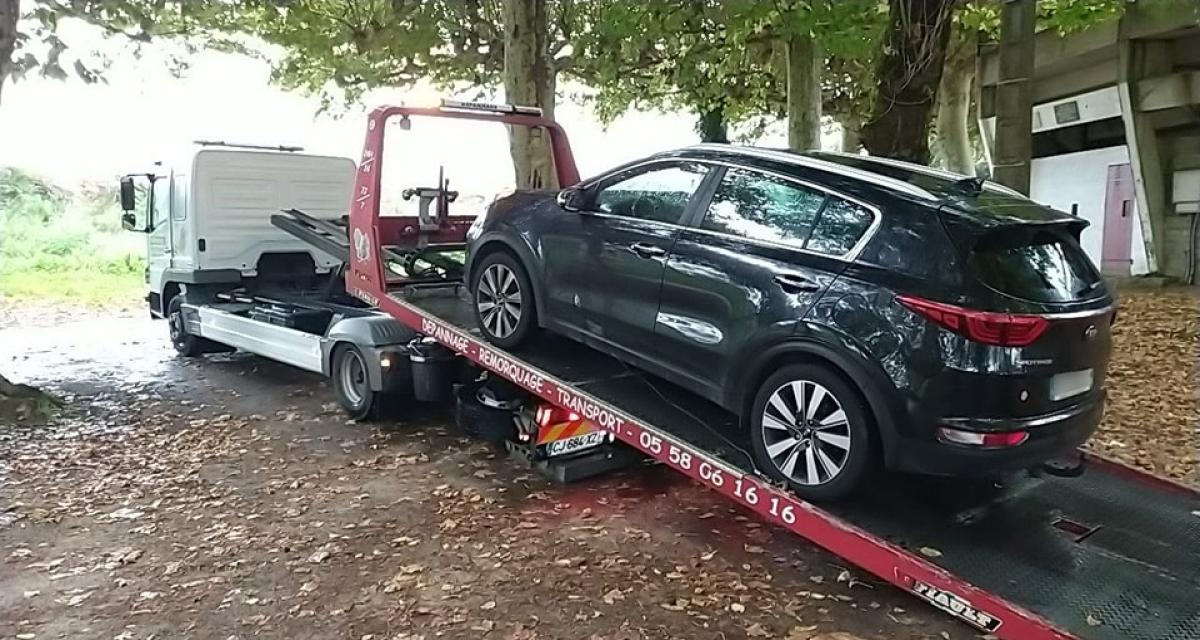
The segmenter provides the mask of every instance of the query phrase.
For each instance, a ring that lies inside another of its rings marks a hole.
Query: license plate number
[[[1079,395],[1091,390],[1093,385],[1093,369],[1083,370],[1058,374],[1052,377],[1050,383],[1050,396],[1052,401],[1057,401]]]
[[[546,454],[551,457],[563,455],[600,445],[605,441],[606,432],[598,430],[589,433],[551,442],[546,445]]]

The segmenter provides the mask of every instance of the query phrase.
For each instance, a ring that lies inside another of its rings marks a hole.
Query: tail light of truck
[[[1046,331],[1050,324],[1047,318],[1035,315],[1021,315],[974,310],[909,295],[899,295],[896,299],[901,305],[945,329],[984,344],[1009,347],[1023,347],[1032,344]]]
[[[563,409],[554,405],[543,404],[536,409],[535,416],[535,422],[539,427],[544,428],[557,424],[565,422],[573,422],[578,421],[582,418],[577,413]]]

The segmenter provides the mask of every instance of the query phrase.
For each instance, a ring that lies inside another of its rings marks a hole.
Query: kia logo
[[[1098,335],[1098,330],[1095,324],[1088,326],[1084,331],[1083,336],[1086,341],[1091,341],[1095,339]]]

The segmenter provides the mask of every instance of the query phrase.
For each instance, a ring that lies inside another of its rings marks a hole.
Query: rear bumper
[[[1044,462],[1067,454],[1086,442],[1095,431],[1102,417],[1106,395],[1102,390],[1081,403],[1053,413],[1019,419],[944,419],[940,424],[971,431],[1027,431],[1030,437],[1022,444],[1008,448],[987,449],[938,441],[932,426],[924,437],[903,437],[890,466],[899,470],[938,475],[981,476],[1035,467]]]

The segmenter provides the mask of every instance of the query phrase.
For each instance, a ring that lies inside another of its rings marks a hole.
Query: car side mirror
[[[575,187],[571,187],[559,191],[556,200],[557,204],[565,211],[576,212],[581,210],[585,203],[585,197],[582,189]]]
[[[136,208],[136,192],[133,178],[127,176],[120,179],[120,185],[119,194],[121,209],[126,212],[133,212]]]
[[[138,226],[136,213],[129,211],[122,213],[121,220],[121,225],[123,229],[130,231],[144,231]]]

